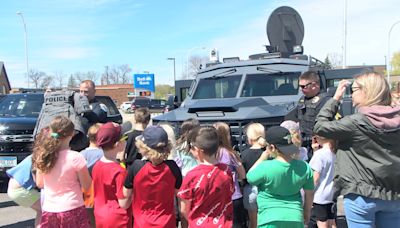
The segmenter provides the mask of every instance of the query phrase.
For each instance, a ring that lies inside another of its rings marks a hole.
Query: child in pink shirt
[[[77,152],[69,149],[69,144],[74,132],[74,125],[67,117],[61,116],[56,116],[49,126],[48,134],[40,139],[41,143],[33,149],[33,165],[37,168],[36,179],[36,183],[39,188],[44,188],[44,199],[42,207],[42,214],[41,227],[89,227],[89,222],[84,204],[81,188],[88,189],[91,184],[91,178],[88,171],[84,157]]]

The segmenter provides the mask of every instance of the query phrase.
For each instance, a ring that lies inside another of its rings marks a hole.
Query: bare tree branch
[[[63,86],[63,81],[66,76],[66,75],[61,72],[61,71],[58,71],[54,72],[54,82],[56,86],[57,87],[62,88]]]
[[[35,69],[30,69],[29,72],[29,78],[33,83],[35,86],[35,88],[38,88],[39,84],[41,79],[47,75],[43,72],[39,71]]]
[[[49,76],[47,75],[43,77],[40,84],[40,88],[47,88],[52,86],[54,79],[52,76]]]

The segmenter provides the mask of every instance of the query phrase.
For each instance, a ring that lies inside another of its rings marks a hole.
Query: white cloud
[[[52,48],[44,50],[43,51],[43,55],[48,58],[52,59],[69,60],[76,60],[83,59],[96,56],[98,54],[98,50],[94,48],[82,47],[60,47],[58,48]]]

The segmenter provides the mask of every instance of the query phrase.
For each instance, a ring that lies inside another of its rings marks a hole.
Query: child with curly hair
[[[57,115],[49,125],[47,136],[40,138],[41,142],[33,151],[33,166],[37,169],[36,178],[36,183],[39,188],[44,188],[44,199],[42,209],[41,227],[90,227],[88,218],[84,204],[81,187],[87,190],[90,186],[92,181],[84,158],[82,155],[75,151],[70,150],[69,144],[74,134],[74,124],[66,117]]]

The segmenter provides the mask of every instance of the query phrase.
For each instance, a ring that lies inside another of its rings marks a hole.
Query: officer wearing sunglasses
[[[319,111],[329,98],[329,96],[325,93],[321,93],[320,88],[320,78],[317,72],[312,71],[308,71],[299,76],[299,87],[304,95],[300,99],[296,108],[285,117],[285,120],[292,120],[300,123],[299,124],[302,138],[302,146],[307,148],[309,154],[308,155],[310,160],[312,156],[312,151],[311,143],[312,145],[313,128],[315,123],[315,119]]]

